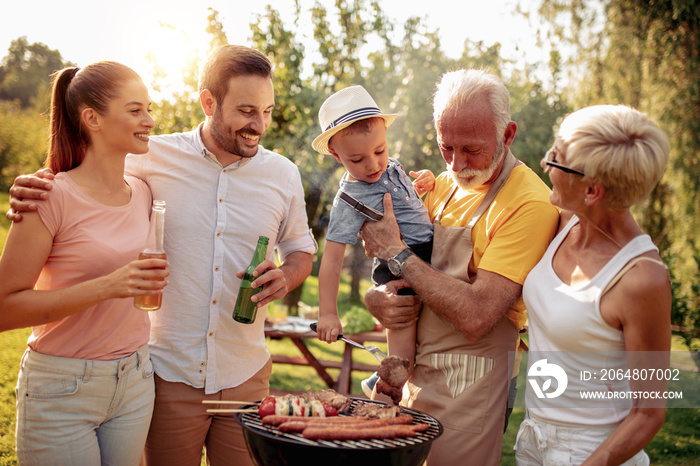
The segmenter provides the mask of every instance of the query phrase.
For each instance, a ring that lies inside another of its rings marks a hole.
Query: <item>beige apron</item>
[[[451,464],[458,460],[460,464],[499,465],[509,384],[513,364],[508,355],[513,351],[518,332],[512,322],[504,316],[488,335],[478,342],[469,342],[462,335],[436,316],[429,306],[424,305],[418,324],[416,366],[413,374],[407,384],[409,395],[407,406],[429,413],[441,422],[445,430],[443,434],[432,446],[426,464],[431,466]],[[473,248],[471,233],[473,227],[490,205],[517,162],[509,151],[500,174],[493,183],[466,227],[443,227],[440,222],[444,210],[457,188],[451,192],[441,207],[434,224],[434,244],[431,265],[446,274],[471,283],[473,279],[469,272],[469,265],[472,260]]]

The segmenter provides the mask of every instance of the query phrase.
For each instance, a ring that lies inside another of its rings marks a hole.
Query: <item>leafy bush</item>
[[[368,311],[360,307],[354,307],[342,316],[343,329],[343,334],[352,334],[368,332],[374,330],[375,324],[374,318],[372,316]]]

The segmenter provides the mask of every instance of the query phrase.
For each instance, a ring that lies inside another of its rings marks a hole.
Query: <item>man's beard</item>
[[[253,149],[244,146],[239,143],[236,133],[231,131],[225,124],[220,111],[215,111],[212,118],[211,135],[216,145],[232,155],[244,158],[252,158],[257,154],[258,150],[257,146]],[[245,130],[245,133],[257,135],[256,132],[248,128],[243,128],[239,131]]]
[[[464,168],[458,172],[454,172],[448,164],[447,168],[455,183],[462,189],[467,190],[473,189],[481,186],[491,179],[496,170],[506,155],[503,142],[499,141],[495,150],[493,160],[488,168],[480,170]],[[502,154],[499,156],[495,154]]]

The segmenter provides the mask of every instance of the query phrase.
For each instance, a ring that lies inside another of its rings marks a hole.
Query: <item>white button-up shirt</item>
[[[154,198],[166,201],[165,246],[170,274],[161,309],[149,313],[151,320],[150,350],[154,368],[159,377],[171,382],[182,382],[210,393],[240,385],[261,369],[270,357],[266,347],[263,328],[267,307],[260,308],[255,323],[247,325],[234,322],[232,314],[240,282],[234,273],[244,270],[250,262],[259,236],[267,236],[269,240],[267,258],[273,259],[275,247],[281,260],[296,250],[314,254],[317,246],[308,226],[300,173],[293,162],[260,146],[256,156],[224,167],[205,148],[201,138],[201,125],[194,131],[151,137],[149,154],[127,156],[126,171],[146,181],[150,187]]]

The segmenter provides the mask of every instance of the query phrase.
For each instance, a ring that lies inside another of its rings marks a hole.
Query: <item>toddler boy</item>
[[[351,86],[332,95],[324,103],[319,112],[319,121],[323,133],[314,140],[312,146],[320,153],[334,156],[346,169],[332,207],[326,242],[319,273],[319,319],[317,330],[319,339],[333,343],[342,330],[337,310],[337,297],[346,244],[355,244],[360,229],[366,220],[375,221],[382,217],[383,194],[391,193],[395,217],[405,241],[415,255],[429,263],[432,250],[433,227],[426,209],[419,196],[433,188],[435,178],[429,170],[410,173],[417,179],[412,183],[397,160],[388,157],[386,130],[398,115],[383,114],[367,91],[361,86]],[[388,353],[407,358],[411,369],[414,365],[416,325],[402,330],[387,330]],[[385,283],[399,277],[390,271],[386,261],[374,258],[372,280],[375,285]],[[377,379],[376,373],[361,384],[368,398]],[[409,252],[403,252],[396,256],[400,261],[405,259]]]

